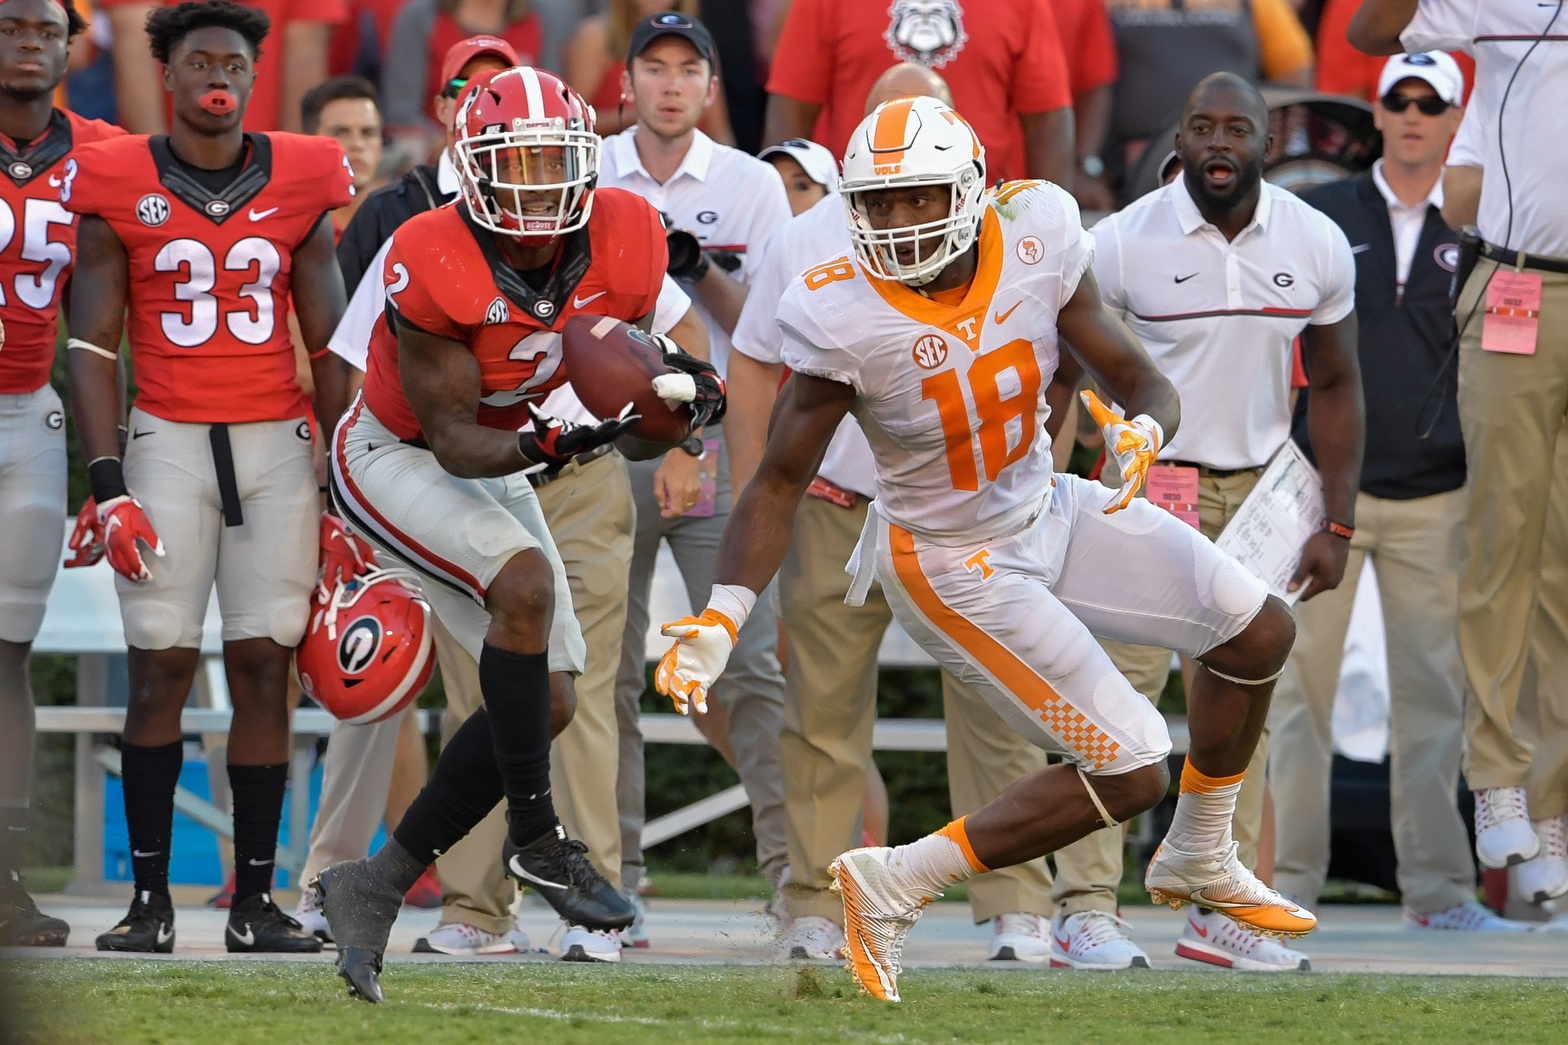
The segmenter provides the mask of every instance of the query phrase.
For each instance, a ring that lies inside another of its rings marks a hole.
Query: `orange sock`
[[[1179,791],[1183,793],[1190,792],[1205,794],[1212,793],[1219,789],[1239,784],[1245,776],[1245,772],[1223,777],[1212,777],[1204,774],[1195,768],[1188,758],[1184,763],[1180,779]]]
[[[935,833],[949,839],[959,846],[973,873],[978,874],[985,873],[990,870],[976,855],[968,836],[965,816],[951,822]]]
[[[1244,773],[1221,777],[1211,777],[1194,768],[1190,760],[1184,762],[1175,813],[1166,837],[1166,844],[1174,850],[1185,853],[1203,853],[1224,849],[1231,841],[1231,825]]]

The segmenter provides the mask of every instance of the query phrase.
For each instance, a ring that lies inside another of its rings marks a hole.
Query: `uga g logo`
[[[346,675],[358,675],[372,664],[382,642],[383,633],[381,623],[376,617],[368,615],[357,619],[343,632],[338,644],[338,665]]]
[[[954,59],[968,40],[963,26],[962,11],[957,0],[894,0],[889,12],[892,21],[883,37],[899,61],[915,62],[938,70]]]

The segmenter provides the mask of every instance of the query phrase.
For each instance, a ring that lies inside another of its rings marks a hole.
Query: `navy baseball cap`
[[[700,21],[675,11],[667,11],[651,15],[641,20],[632,32],[627,59],[628,64],[657,39],[666,36],[677,36],[688,41],[716,72],[718,65],[714,44],[710,33]]]

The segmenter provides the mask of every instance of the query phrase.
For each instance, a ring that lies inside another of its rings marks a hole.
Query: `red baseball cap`
[[[503,61],[508,68],[518,65],[520,60],[513,47],[506,40],[490,35],[477,35],[459,41],[448,49],[443,59],[441,69],[441,90],[446,91],[452,81],[458,78],[463,68],[475,59],[488,56]]]

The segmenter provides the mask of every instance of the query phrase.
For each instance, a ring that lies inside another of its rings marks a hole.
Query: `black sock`
[[[392,834],[401,848],[426,867],[472,830],[504,797],[502,778],[497,768],[489,714],[482,706],[457,729],[442,751],[429,781],[416,797]]]
[[[496,763],[506,792],[511,840],[523,846],[554,828],[558,823],[550,793],[550,680],[547,654],[518,654],[485,643],[479,661],[480,686],[489,716]]]
[[[29,817],[28,802],[24,801],[9,803],[0,802],[0,878],[11,878],[17,875],[22,865],[28,835]]]
[[[136,891],[168,896],[168,879],[175,791],[183,762],[183,742],[177,741],[150,748],[122,742],[121,753],[123,793]]]
[[[228,774],[231,788],[234,830],[235,904],[259,893],[268,893],[272,888],[277,837],[284,793],[288,776],[288,764],[273,765],[228,765]]]

